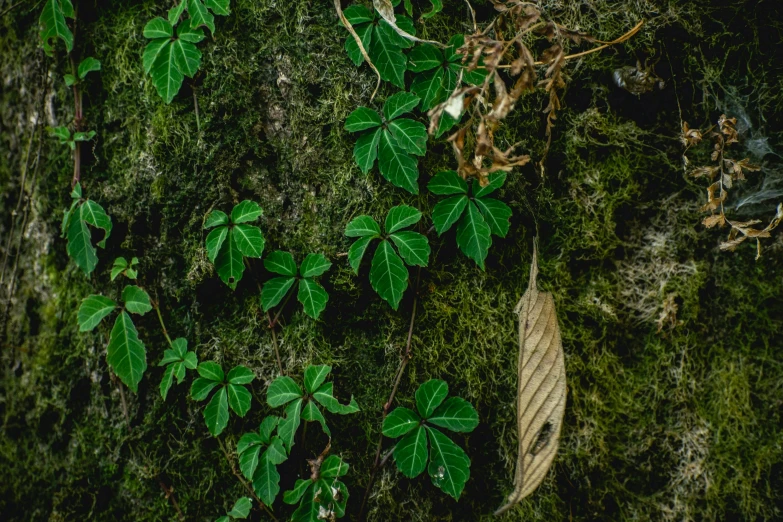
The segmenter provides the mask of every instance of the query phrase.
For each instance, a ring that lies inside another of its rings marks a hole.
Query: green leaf
[[[250,445],[246,439],[244,444],[248,444],[241,453],[238,449],[240,470],[247,479],[252,481],[259,462],[260,453],[262,449],[260,443]],[[253,436],[258,437],[258,435],[253,433],[249,433],[242,436],[240,442],[248,436]]]
[[[405,151],[416,155],[423,156],[426,154],[427,139],[427,129],[422,123],[406,118],[400,118],[389,123],[388,128],[400,147]]]
[[[321,412],[314,401],[308,401],[305,405],[300,416],[303,420],[311,422],[316,421],[320,423],[325,434],[331,438],[331,433]]]
[[[241,253],[246,257],[261,258],[265,245],[265,239],[259,227],[244,224],[235,225],[231,231],[231,235]]]
[[[177,34],[178,38],[186,42],[194,43],[198,43],[204,40],[206,36],[201,28],[194,28],[191,19],[185,19],[177,28]]]
[[[441,116],[436,133],[435,134],[435,138],[439,138],[446,132],[453,128],[462,116],[461,114],[459,119],[454,118],[446,112],[444,111]]]
[[[385,20],[381,19],[376,29],[376,33],[381,35],[389,41],[391,45],[398,47],[403,49],[413,47],[414,43],[410,40],[398,34],[396,30],[389,25]],[[396,15],[396,26],[411,35],[415,36],[416,30],[412,20],[406,16],[402,15]]]
[[[70,53],[73,48],[73,35],[66,23],[65,17],[68,12],[64,7],[60,0],[46,0],[43,9],[39,18],[39,24],[41,27],[40,36],[46,54],[53,56],[53,46],[58,38],[62,40],[66,47],[66,51]],[[71,6],[70,1],[66,0],[67,6]],[[72,17],[72,7],[70,11]]]
[[[224,515],[215,520],[215,522],[231,522],[231,518],[227,515]]]
[[[175,26],[179,21],[182,15],[187,7],[187,0],[182,0],[178,5],[168,10],[168,21],[171,26]]]
[[[420,98],[413,93],[405,92],[400,92],[389,97],[384,104],[383,109],[384,116],[388,122],[403,114],[410,112],[419,104]]]
[[[215,262],[215,266],[219,276],[223,282],[233,289],[241,279],[244,271],[243,256],[236,243],[233,239],[233,230],[230,230],[227,239],[223,244],[217,255]]]
[[[396,438],[408,433],[421,424],[421,418],[412,410],[402,407],[398,407],[387,415],[383,422],[382,428],[382,432],[385,437]]]
[[[234,412],[241,417],[244,417],[251,407],[252,397],[250,392],[244,386],[229,383],[226,387],[228,396],[228,401],[229,405]]]
[[[238,385],[242,385],[247,384],[251,382],[255,379],[255,375],[251,370],[246,367],[242,365],[238,365],[229,371],[228,375],[226,377],[227,382],[233,384]]]
[[[407,190],[413,194],[418,194],[418,171],[417,160],[408,155],[397,143],[388,130],[381,133],[378,149],[378,155],[379,169],[384,178],[396,186]]]
[[[82,195],[82,190],[81,186],[79,182],[77,182],[73,189],[71,193],[71,198],[75,200],[81,199]]]
[[[165,47],[168,47],[170,43],[170,39],[159,39],[151,41],[145,48],[143,54],[143,66],[145,74],[151,74],[153,66],[159,55],[163,52]]]
[[[503,186],[507,176],[505,172],[491,173],[488,179],[488,186],[477,188],[479,186],[474,184],[474,197],[481,198],[490,194],[499,188]]]
[[[97,71],[101,71],[101,63],[96,59],[92,57],[88,57],[81,61],[78,67],[78,75],[80,79],[84,79],[89,72]]]
[[[219,210],[214,210],[207,215],[203,228],[208,229],[216,226],[225,225],[229,225],[229,219],[227,215],[223,212]]]
[[[219,385],[219,383],[205,378],[197,378],[192,383],[190,392],[191,398],[197,401],[201,401],[207,398],[210,392]]]
[[[457,235],[456,239],[459,247],[469,258],[473,259],[482,270],[484,269],[484,261],[487,255],[489,246],[491,245],[491,230],[473,202],[469,202],[467,206],[467,212],[464,213],[457,227]]]
[[[253,478],[253,489],[264,504],[271,506],[280,490],[279,484],[280,476],[274,463],[266,458],[261,458],[257,469]]]
[[[342,460],[338,455],[330,455],[322,462],[320,470],[320,475],[324,478],[330,479],[345,476],[349,470],[349,465]]]
[[[354,398],[352,396],[348,405],[342,405],[333,395],[333,383],[324,383],[320,388],[313,393],[313,398],[326,408],[331,413],[343,415],[354,413],[360,410]]]
[[[428,190],[434,194],[441,195],[466,194],[468,193],[468,185],[454,170],[440,172],[430,180],[427,186]]]
[[[297,479],[297,480],[293,489],[285,492],[283,496],[283,500],[285,503],[290,505],[295,504],[301,499],[307,489],[313,482],[309,479]]]
[[[103,249],[112,229],[112,223],[111,219],[106,213],[102,206],[94,201],[87,199],[80,208],[80,216],[83,221],[94,227],[104,230],[104,238],[96,244]]]
[[[243,497],[238,499],[231,510],[227,514],[232,517],[236,519],[243,519],[247,518],[249,514],[252,507],[252,500],[247,497]]]
[[[331,489],[331,485],[325,480],[321,479],[316,481],[308,488],[303,496],[300,504],[292,515],[291,522],[318,522],[321,520],[330,518],[330,508],[333,503]]]
[[[388,234],[390,234],[419,222],[423,214],[418,210],[410,206],[402,204],[391,208],[387,215],[385,223],[385,229]]]
[[[300,266],[300,273],[302,277],[309,278],[319,276],[326,272],[333,264],[322,254],[310,253],[312,254],[308,254]]]
[[[206,26],[213,35],[215,30],[214,21],[214,16],[210,13],[205,5],[199,0],[188,0],[188,12],[193,22],[194,27],[199,27],[203,25]]]
[[[185,376],[185,368],[184,363],[180,362],[179,363],[175,363],[171,365],[174,369],[174,374],[177,379],[177,383],[180,384]]]
[[[211,9],[216,15],[225,16],[230,15],[230,0],[205,0],[205,5]]]
[[[158,366],[163,366],[170,363],[182,361],[182,357],[173,349],[165,349],[164,352],[164,356],[158,364]]]
[[[424,20],[430,18],[442,10],[443,7],[442,0],[429,0],[432,5],[432,9],[428,12],[422,14],[421,16]]]
[[[161,396],[165,402],[168,392],[173,382],[175,370],[175,364],[170,364],[172,365],[167,366],[162,377],[159,388]]]
[[[403,475],[409,478],[414,478],[423,472],[426,466],[427,458],[427,433],[424,427],[418,426],[399,441],[396,445],[393,453],[394,459],[398,468]]]
[[[111,332],[107,349],[107,361],[117,376],[136,394],[138,386],[147,367],[145,346],[138,337],[138,333],[130,317],[126,312],[122,311],[117,318]]]
[[[411,90],[421,97],[421,104],[420,109],[424,112],[445,100],[447,93],[443,86],[444,76],[444,69],[440,67],[433,70],[424,72],[415,77],[411,85]]]
[[[326,307],[328,300],[328,294],[322,286],[318,283],[309,279],[303,279],[300,281],[297,298],[304,308],[304,312],[313,319],[317,319]]]
[[[448,62],[461,62],[463,56],[456,51],[464,45],[464,35],[460,34],[455,35],[449,40],[448,45],[444,51],[444,56]]]
[[[221,387],[213,396],[205,408],[203,414],[206,425],[210,433],[215,437],[221,434],[227,425],[229,416],[227,392],[225,387]]]
[[[122,296],[125,305],[125,309],[129,312],[141,315],[145,314],[152,309],[149,296],[145,290],[133,285],[128,285],[123,289]]]
[[[186,368],[191,369],[196,369],[198,364],[198,360],[197,356],[195,352],[188,352],[184,357],[184,364]]]
[[[356,25],[352,22],[351,22],[356,32],[360,39],[365,50],[368,54],[371,46],[374,31],[374,27],[372,24]],[[350,60],[358,67],[363,63],[364,58],[358,45],[351,34],[346,39],[345,48]],[[362,6],[351,6],[343,12],[345,14],[353,7],[364,7]]]
[[[388,241],[384,240],[380,244],[376,250],[371,264],[370,277],[371,286],[383,299],[387,301],[394,310],[397,310],[403,294],[407,288],[408,284],[408,272],[399,256],[394,251]]]
[[[416,232],[410,231],[401,231],[390,235],[390,239],[395,243],[401,256],[408,265],[416,265],[426,267],[428,263],[430,252],[430,247],[426,236]]]
[[[300,419],[303,400],[302,398],[298,398],[286,406],[285,413],[285,418],[278,423],[278,434],[286,448],[287,452],[290,454],[291,449],[295,442],[294,440],[296,432],[300,424]]]
[[[50,129],[51,135],[59,139],[61,144],[65,144],[71,138],[71,134],[68,128],[64,126],[59,126]],[[81,197],[81,194],[78,196]]]
[[[479,421],[477,412],[469,402],[459,397],[450,397],[441,404],[427,420],[427,422],[456,432],[472,432],[478,425]]]
[[[376,236],[369,236],[361,238],[354,242],[349,248],[348,257],[349,263],[353,270],[358,275],[360,263],[370,243],[379,236]]]
[[[481,212],[492,233],[500,237],[506,237],[510,226],[509,220],[512,214],[511,209],[504,203],[498,200],[491,198],[475,198],[475,203]]]
[[[219,364],[212,361],[204,361],[198,367],[198,372],[201,377],[218,383],[224,382],[225,375],[224,372]]]
[[[282,251],[273,251],[264,260],[264,267],[269,271],[278,274],[292,277],[296,275],[296,264],[293,255],[288,252]]]
[[[430,70],[441,66],[444,61],[443,53],[438,49],[432,45],[428,44],[424,44],[414,47],[408,55],[408,70],[415,72],[421,72]]]
[[[95,131],[90,131],[86,132],[75,132],[72,137],[73,142],[80,142],[89,141],[96,135]],[[74,146],[70,148],[75,148]]]
[[[231,218],[232,223],[238,224],[255,221],[263,214],[261,207],[255,202],[248,200],[244,200],[238,204],[232,209]]]
[[[304,372],[304,383],[306,391],[311,394],[315,392],[321,386],[332,369],[332,367],[328,365],[308,365]]]
[[[177,64],[176,55],[171,44],[170,40],[161,40],[163,43],[159,46],[151,47],[155,42],[149,44],[145,50],[144,56],[145,70],[149,60],[153,60],[149,68],[149,73],[153,80],[153,84],[161,98],[169,105],[178,92],[184,80],[184,76]]]
[[[271,415],[264,418],[261,423],[259,429],[259,433],[264,443],[269,443],[271,439],[271,435],[281,419],[278,416]]]
[[[461,195],[448,198],[437,203],[433,209],[432,214],[433,225],[440,236],[449,229],[453,224],[457,222],[462,215],[464,210],[467,205],[469,200],[467,196]]]
[[[457,500],[458,500],[470,475],[470,460],[462,449],[437,429],[427,427],[431,447],[428,471],[434,485]]]
[[[271,439],[270,443],[263,456],[263,458],[276,465],[280,464],[286,460],[287,460],[288,456],[282,440],[279,436],[276,436]]]
[[[300,388],[292,378],[287,376],[280,376],[271,383],[267,391],[267,402],[269,406],[276,407],[284,405],[297,398],[301,398],[304,394]]]
[[[66,237],[67,232],[74,210],[79,203],[78,199],[74,199],[69,209],[64,211],[63,219],[61,225],[61,237]]]
[[[265,282],[262,289],[261,300],[262,307],[265,312],[276,306],[281,302],[292,286],[297,280],[293,277],[276,277]]]
[[[401,89],[405,89],[404,82],[404,75],[407,63],[407,59],[399,47],[393,43],[393,35],[396,35],[392,28],[391,33],[381,30],[380,25],[376,27],[369,46],[368,53],[373,63],[376,67],[382,79],[390,82]],[[381,24],[386,23],[382,21]]]
[[[177,39],[171,42],[171,52],[175,63],[180,73],[191,78],[197,73],[201,63],[201,53],[195,45],[183,39]]]
[[[380,235],[381,231],[380,227],[376,221],[372,217],[364,215],[361,215],[351,220],[346,227],[345,234],[348,237],[376,237]]]
[[[187,340],[184,338],[177,338],[172,341],[172,348],[180,357],[184,359],[187,354]]]
[[[116,303],[110,299],[100,295],[90,295],[82,301],[78,311],[77,318],[80,332],[91,331],[108,315],[117,307]]]
[[[145,38],[150,39],[171,38],[173,35],[173,29],[172,24],[160,17],[156,17],[148,22],[143,29],[143,34]]]
[[[382,125],[382,121],[377,112],[369,108],[360,106],[349,115],[345,123],[345,130],[352,132],[378,127]]]
[[[371,169],[376,159],[378,150],[378,146],[383,129],[379,128],[377,130],[366,134],[358,138],[354,147],[353,155],[355,160],[361,171],[365,174]]]
[[[67,246],[67,253],[74,261],[80,269],[88,276],[96,267],[98,261],[95,248],[91,245],[91,234],[85,222],[76,215],[70,221],[67,232],[68,243]]]
[[[432,415],[435,410],[444,400],[448,394],[448,386],[445,381],[438,379],[431,379],[421,385],[415,393],[416,402],[418,413],[426,420]]]
[[[227,226],[221,226],[214,229],[207,235],[205,242],[209,260],[214,263],[217,256],[227,236],[229,230]]]
[[[128,266],[126,258],[119,257],[115,259],[112,267],[110,277],[111,281],[114,281],[122,272],[126,270]]]
[[[374,20],[374,15],[369,9],[362,5],[358,4],[353,4],[342,11],[347,20],[353,25],[369,22]]]

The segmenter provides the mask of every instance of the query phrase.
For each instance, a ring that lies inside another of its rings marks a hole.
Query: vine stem
[[[383,406],[381,423],[381,427],[391,408],[405,369],[411,358],[412,337],[415,323],[418,301],[418,292],[421,275],[421,267],[418,267],[414,291],[414,296],[406,344],[405,350],[399,364],[392,389],[388,400]],[[358,520],[362,522],[368,498],[378,471],[382,467],[387,463],[393,451],[389,451],[382,459],[381,457],[383,440],[383,434],[381,429],[377,446],[372,472],[366,489],[364,495],[359,514]]]
[[[285,375],[282,364],[279,351],[279,345],[275,328],[274,327],[277,323],[280,312],[285,305],[285,303],[278,312],[273,321],[269,312],[266,312],[266,317],[272,336],[273,346],[280,375]],[[249,270],[255,281],[260,295],[262,292],[262,287],[256,274],[247,259],[245,259],[245,265]]]
[[[151,303],[156,311],[158,319],[162,329],[162,331],[169,345],[173,348],[173,344],[167,331],[160,309],[159,301],[157,299]]]
[[[162,478],[158,477],[158,481],[160,485],[163,490],[166,497],[171,503],[175,509],[178,515],[180,521],[184,521],[186,520],[174,495],[173,488],[168,487],[165,483]]]
[[[74,97],[74,124],[75,132],[81,132],[82,128],[83,113],[82,104],[82,93],[77,80],[72,86]],[[71,186],[73,187],[80,182],[81,176],[81,142],[76,140],[74,152],[74,171]],[[74,78],[78,78],[78,72],[76,62],[75,51],[70,51],[69,56],[72,74]],[[77,32],[78,4],[74,10],[74,22],[73,35],[75,41]]]
[[[278,520],[268,506],[265,505],[257,495],[252,487],[245,479],[236,467],[234,460],[226,448],[224,442],[220,439],[218,439],[220,447],[231,467],[233,473],[240,482],[259,504],[275,522],[279,522]]]

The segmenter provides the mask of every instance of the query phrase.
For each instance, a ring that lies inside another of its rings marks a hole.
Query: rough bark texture
[[[257,261],[233,293],[219,281],[206,255],[201,227],[205,212],[249,198],[261,202],[268,249],[288,249],[300,260],[307,252],[323,252],[336,263],[325,282],[331,298],[321,321],[313,322],[291,303],[279,333],[284,369],[298,376],[306,363],[333,364],[338,396],[354,394],[363,411],[351,417],[329,416],[333,449],[351,463],[349,517],[355,517],[372,465],[381,417],[406,339],[412,293],[395,313],[371,290],[365,268],[354,277],[344,256],[350,242],[341,233],[350,218],[362,212],[381,218],[391,206],[405,202],[429,212],[436,198],[410,195],[386,183],[375,170],[362,176],[351,157],[355,137],[342,130],[345,118],[357,105],[368,104],[376,79],[367,65],[355,69],[342,49],[346,37],[329,0],[234,0],[229,17],[217,17],[217,34],[200,45],[204,65],[169,106],[163,103],[142,70],[143,24],[168,9],[156,1],[80,0],[76,50],[101,60],[104,69],[86,82],[83,125],[97,131],[97,139],[82,148],[82,179],[85,192],[104,206],[116,224],[96,270],[88,279],[69,261],[58,229],[73,173],[71,152],[34,128],[36,117],[49,127],[73,120],[73,95],[61,80],[69,66],[61,49],[52,60],[43,55],[37,35],[40,6],[31,0],[12,8],[0,21],[0,255],[10,257],[0,296],[2,355],[0,388],[0,520],[170,520],[177,517],[173,497],[188,521],[219,517],[245,491],[202,421],[203,404],[188,399],[187,384],[173,387],[164,403],[157,390],[165,341],[153,313],[136,322],[151,364],[136,394],[121,390],[105,364],[106,330],[80,335],[75,316],[81,299],[93,292],[114,295],[122,289],[108,280],[113,258],[139,256],[140,281],[160,301],[170,335],[186,337],[201,359],[254,369],[254,403],[246,419],[232,417],[223,438],[230,447],[268,413],[264,389],[277,372],[271,335],[259,311],[257,281],[268,277]],[[453,232],[433,240],[433,258],[422,279],[411,361],[396,398],[410,407],[417,384],[438,377],[477,407],[482,424],[470,435],[456,437],[472,460],[471,478],[458,504],[423,478],[408,481],[389,465],[378,476],[369,503],[369,520],[488,520],[511,488],[517,449],[515,422],[517,331],[512,310],[525,288],[533,234],[540,229],[541,289],[553,292],[560,319],[568,380],[568,398],[558,457],[539,490],[503,516],[508,520],[775,520],[783,516],[783,427],[780,408],[783,323],[783,242],[778,231],[757,263],[751,246],[722,254],[716,247],[721,234],[700,226],[703,186],[683,175],[678,134],[682,119],[701,127],[724,112],[741,118],[746,155],[768,167],[746,185],[773,192],[783,134],[781,8],[774,2],[651,0],[542,0],[549,17],[609,41],[645,18],[643,31],[622,46],[576,60],[565,68],[569,78],[542,181],[531,164],[512,174],[500,197],[514,208],[510,234],[492,244],[485,273],[456,249]],[[544,147],[544,93],[526,95],[497,139],[504,144],[520,141],[537,162]],[[638,97],[613,86],[612,71],[650,56],[666,87]],[[416,24],[420,36],[441,41],[472,28],[465,1],[450,0],[441,14]],[[421,163],[422,180],[455,164],[447,142],[438,140]],[[327,439],[315,428],[290,458],[299,463],[320,453]],[[740,210],[771,217],[774,199]],[[494,15],[488,2],[475,2],[479,23]],[[279,500],[273,509],[281,520],[292,511]],[[24,231],[5,245],[15,219]],[[396,91],[385,83],[375,104]],[[297,477],[289,472],[280,485],[289,490]],[[419,14],[430,2],[413,2]],[[253,520],[269,517],[256,509]]]

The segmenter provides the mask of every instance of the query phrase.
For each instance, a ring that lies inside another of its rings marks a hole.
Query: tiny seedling
[[[165,349],[163,359],[157,364],[160,366],[166,366],[160,385],[160,392],[164,402],[175,377],[177,380],[177,384],[181,384],[186,372],[186,368],[191,370],[196,369],[198,362],[196,353],[188,350],[187,340],[183,338],[177,338],[171,342],[171,349]]]
[[[112,229],[112,221],[101,205],[92,200],[82,198],[82,188],[78,182],[71,192],[72,203],[70,208],[65,211],[61,227],[62,237],[68,237],[67,252],[77,265],[88,276],[97,266],[98,259],[96,251],[91,242],[91,232],[87,225],[104,230],[104,238],[96,244],[103,249]]]
[[[459,397],[446,398],[448,394],[448,384],[442,380],[432,379],[422,384],[415,393],[417,411],[402,407],[395,408],[384,420],[382,430],[384,435],[391,438],[404,437],[394,446],[393,455],[398,469],[408,478],[414,478],[423,472],[426,467],[434,485],[458,500],[470,475],[470,460],[462,449],[434,426],[457,432],[467,433],[473,431],[479,422],[477,413],[470,403]]]
[[[383,117],[377,111],[361,106],[351,113],[346,120],[345,129],[350,132],[371,131],[359,137],[354,148],[354,158],[363,173],[367,173],[378,158],[378,165],[381,175],[395,186],[405,189],[414,194],[418,194],[418,160],[411,155],[422,156],[426,155],[427,130],[424,124],[408,118],[398,118],[402,115],[410,112],[420,103],[420,98],[413,93],[401,92],[388,98],[382,108]]]
[[[71,150],[75,150],[76,146],[76,142],[82,142],[89,141],[97,134],[93,131],[81,132],[76,132],[72,134],[68,128],[64,126],[60,126],[49,129],[52,136],[58,138],[61,145],[68,145]]]
[[[457,244],[464,254],[475,261],[480,268],[484,270],[484,262],[492,242],[491,234],[504,238],[509,230],[511,210],[505,203],[493,198],[486,197],[502,186],[506,178],[506,174],[501,172],[490,175],[488,184],[484,187],[478,186],[476,180],[472,181],[472,197],[468,195],[468,183],[454,171],[445,171],[437,174],[428,184],[428,189],[435,194],[452,196],[437,203],[432,212],[432,219],[436,230],[440,236],[458,222],[456,239]]]
[[[408,285],[409,276],[403,260],[409,265],[427,266],[430,253],[430,248],[427,238],[422,234],[408,230],[401,230],[420,221],[422,214],[414,208],[406,205],[401,205],[392,208],[387,215],[385,223],[386,236],[382,236],[380,226],[372,217],[364,215],[356,217],[346,226],[345,236],[359,239],[352,244],[348,253],[349,262],[357,276],[361,261],[371,242],[376,239],[381,239],[372,260],[370,274],[370,281],[374,290],[396,310]],[[392,243],[398,248],[396,252]]]
[[[134,257],[131,259],[130,263],[123,257],[117,257],[115,260],[111,270],[111,280],[114,281],[119,275],[123,275],[129,279],[134,280],[138,277],[138,271],[134,268],[139,262],[138,258]]]
[[[116,309],[121,308],[110,334],[107,349],[107,361],[115,373],[133,392],[137,392],[138,386],[147,367],[145,344],[138,338],[138,333],[129,313],[143,315],[150,311],[152,307],[149,296],[146,291],[137,286],[129,285],[122,290],[123,307],[121,307],[113,300],[100,295],[91,295],[83,300],[78,311],[77,316],[80,332],[92,331],[102,320]]]
[[[310,365],[304,371],[304,387],[306,392],[289,376],[280,376],[271,383],[267,391],[267,404],[273,408],[285,406],[285,417],[279,421],[277,431],[289,454],[294,444],[294,438],[300,424],[300,419],[319,422],[324,432],[331,438],[331,434],[318,403],[331,413],[343,415],[358,412],[359,408],[352,396],[348,405],[340,404],[333,394],[333,383],[324,383],[332,368],[327,365]]]
[[[214,264],[219,276],[230,288],[234,289],[243,276],[245,267],[243,257],[261,258],[265,245],[265,240],[261,229],[248,223],[256,221],[262,214],[262,209],[257,203],[246,200],[238,204],[232,209],[230,217],[222,211],[214,210],[207,215],[203,226],[205,230],[212,229],[207,236],[205,241],[208,257]]]
[[[267,270],[280,275],[265,282],[261,294],[261,302],[264,312],[279,304],[298,282],[298,289],[297,298],[304,308],[305,313],[314,319],[317,319],[326,306],[329,297],[326,291],[314,278],[326,272],[332,265],[324,255],[312,253],[307,256],[299,267],[299,276],[297,276],[297,268],[292,254],[282,251],[274,251],[264,259],[264,265]]]
[[[64,80],[67,86],[70,87],[85,79],[90,72],[102,70],[100,61],[92,57],[87,57],[81,61],[77,69],[78,78],[72,74],[64,74]]]
[[[253,381],[255,377],[251,370],[241,365],[234,367],[226,376],[220,365],[214,362],[209,361],[200,363],[197,369],[200,377],[194,380],[191,387],[191,397],[197,401],[204,401],[215,388],[219,388],[217,392],[213,394],[203,413],[206,425],[211,434],[216,437],[227,427],[229,416],[229,408],[242,418],[250,410],[252,396],[250,392],[243,386]]]
[[[361,5],[352,5],[342,12],[354,28],[370,58],[377,68],[382,79],[389,82],[404,90],[404,77],[406,69],[406,57],[401,50],[412,46],[412,42],[398,34],[388,23],[376,14],[375,10],[371,10]],[[363,63],[363,57],[358,45],[354,39],[349,36],[346,41],[345,48],[351,61],[358,67]],[[396,15],[396,23],[398,27],[411,35],[415,35],[415,29],[412,19],[403,15]]]
[[[276,416],[268,416],[262,421],[258,431],[244,434],[237,443],[237,451],[241,472],[247,479],[251,481],[255,492],[264,504],[271,507],[280,490],[279,484],[280,476],[277,470],[277,466],[287,460],[288,456],[282,440],[279,435],[272,435],[278,426],[280,418]]]
[[[310,462],[312,473],[310,478],[297,480],[293,489],[285,492],[283,498],[284,502],[291,505],[299,503],[299,505],[292,515],[292,522],[318,522],[322,520],[332,520],[344,517],[349,494],[347,486],[339,479],[348,473],[349,465],[336,455],[330,455],[324,459],[320,458]]]
[[[249,515],[252,505],[252,500],[248,497],[240,497],[235,503],[232,509],[223,516],[217,519],[215,522],[230,522],[233,520],[242,519],[246,519]]]

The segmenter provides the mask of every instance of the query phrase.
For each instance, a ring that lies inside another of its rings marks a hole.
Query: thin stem
[[[232,472],[240,482],[258,503],[275,522],[279,522],[273,513],[256,494],[254,489],[250,486],[237,468],[234,460],[226,448],[224,442],[220,439],[218,439],[219,444],[221,449],[230,465]]]
[[[156,311],[158,319],[162,329],[162,331],[169,345],[173,347],[173,344],[168,333],[162,317],[161,311],[160,310],[159,301],[155,300],[152,304]]]
[[[421,266],[417,271],[412,309],[407,338],[405,350],[401,359],[400,364],[396,373],[394,384],[389,398],[383,407],[381,425],[382,427],[384,421],[390,410],[406,367],[411,357],[412,338],[415,322],[418,300],[418,294],[421,272]],[[363,520],[364,513],[371,489],[378,471],[388,461],[389,453],[382,460],[381,457],[383,438],[383,434],[381,430],[378,442],[372,472],[363,499],[358,518],[359,521]]]
[[[293,295],[294,289],[296,285],[292,285],[291,289],[288,291],[286,296],[283,302],[280,306],[274,317],[274,319],[269,322],[269,328],[273,328],[277,325],[279,317],[287,304]]]
[[[185,518],[176,499],[174,495],[173,488],[169,488],[165,483],[162,478],[159,477],[158,480],[160,485],[163,490],[166,497],[169,500],[176,511],[180,520],[184,522]]]
[[[83,110],[82,107],[82,93],[77,80],[73,85],[74,103],[74,133],[82,131]],[[80,181],[81,175],[81,142],[76,140],[74,152],[74,171],[72,181],[72,188]],[[72,74],[74,78],[78,78],[77,73],[76,58],[75,51],[71,51],[69,54]],[[74,41],[76,38],[77,30],[78,8],[78,4],[74,10],[74,25],[73,29]]]

